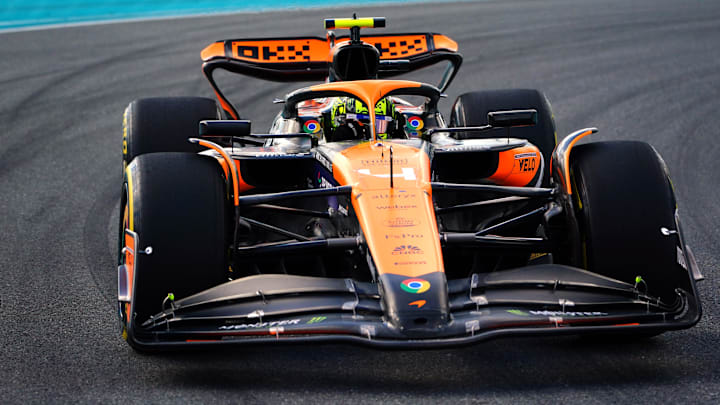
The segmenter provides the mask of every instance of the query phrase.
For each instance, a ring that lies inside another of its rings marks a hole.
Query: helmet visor
[[[375,129],[377,134],[383,134],[387,133],[388,124],[392,121],[392,117],[385,115],[375,115]],[[351,119],[367,125],[370,121],[370,114],[357,114],[349,113],[345,115],[345,119]]]

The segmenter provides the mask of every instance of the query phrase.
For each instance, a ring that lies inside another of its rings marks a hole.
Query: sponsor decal
[[[321,153],[317,152],[315,155],[315,159],[324,167],[329,171],[332,173],[332,163]]]
[[[314,317],[307,321],[306,324],[311,324],[320,323],[327,319],[328,318],[324,316],[320,316],[318,317]]]
[[[231,45],[233,52],[233,57],[237,58],[250,59],[255,61],[274,62],[310,62],[311,58],[311,50],[310,45],[305,39],[290,39],[286,40],[277,40],[272,43],[264,43],[258,46],[256,42],[240,41],[233,41]]]
[[[291,325],[296,325],[300,323],[300,319],[290,319],[288,320],[275,321],[267,322],[260,322],[249,324],[222,325],[217,329],[221,330],[239,330],[252,329],[271,328],[284,326]]]
[[[359,161],[362,166],[389,166],[391,160],[387,159],[364,159]],[[393,159],[393,165],[401,165],[408,164],[408,158],[400,158],[398,159]]]
[[[387,199],[391,198],[400,199],[412,199],[416,197],[418,195],[415,193],[408,193],[403,190],[399,190],[398,194],[382,193],[377,194],[373,194],[371,198],[374,199]]]
[[[416,301],[411,302],[407,305],[411,306],[415,306],[418,308],[420,308],[426,304],[426,300],[418,300]]]
[[[574,317],[595,316],[606,316],[610,314],[603,312],[572,312],[554,311],[550,311],[544,310],[542,311],[529,311],[530,315],[549,316],[563,316]]]
[[[405,167],[400,169],[400,173],[393,173],[393,178],[397,178],[401,177],[409,181],[413,181],[417,179],[415,173],[414,168],[409,168]],[[358,173],[375,177],[382,178],[390,178],[390,173],[384,174],[375,174],[371,173],[370,169],[358,169]]]
[[[537,164],[537,153],[533,152],[529,153],[515,154],[515,163],[513,172],[531,172],[536,170]]]
[[[413,261],[398,261],[394,262],[395,267],[396,266],[415,265],[424,265],[428,263],[424,260],[415,260]]]
[[[410,255],[423,254],[423,250],[418,247],[413,245],[402,245],[395,247],[392,252],[392,255]]]
[[[465,152],[481,150],[485,150],[488,148],[484,146],[472,145],[455,145],[453,146],[447,146],[436,148],[436,150],[450,152],[454,152],[465,151]]]
[[[317,174],[317,182],[320,188],[333,188],[334,186],[326,179],[322,175],[319,171]]]
[[[555,317],[560,316],[575,317],[598,316],[607,316],[609,313],[601,312],[581,312],[577,311],[573,312],[553,311],[546,311],[548,310],[538,311],[532,310],[527,312],[517,309],[506,310],[507,314],[508,313],[519,316],[531,316],[529,315],[542,316]]]
[[[388,205],[380,205],[376,206],[376,209],[381,210],[399,209],[403,210],[408,209],[413,209],[417,208],[417,204],[390,204]]]
[[[395,228],[400,227],[413,227],[417,225],[418,221],[414,219],[410,218],[399,217],[395,217],[387,220],[386,222],[386,226]]]
[[[401,289],[406,292],[410,293],[417,294],[423,293],[430,289],[431,285],[427,280],[416,278],[412,279],[408,279],[404,280],[401,284]]]
[[[532,261],[540,258],[543,257],[547,256],[547,253],[532,253],[530,256],[529,261]]]
[[[284,153],[265,151],[260,151],[256,152],[253,152],[248,154],[248,155],[256,157],[276,157],[291,156],[289,155]]]
[[[408,118],[407,123],[406,125],[409,130],[413,131],[417,131],[421,130],[424,126],[424,122],[421,118],[416,116],[411,116],[413,117]]]
[[[419,239],[424,238],[424,235],[420,233],[402,233],[400,234],[385,234],[385,239]]]
[[[309,120],[304,123],[303,127],[303,131],[307,133],[316,133],[320,131],[321,127],[318,121],[314,120]]]

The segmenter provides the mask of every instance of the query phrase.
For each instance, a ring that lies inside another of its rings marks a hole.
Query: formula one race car
[[[536,90],[473,91],[457,97],[448,122],[438,112],[438,102],[463,61],[454,41],[443,35],[431,33],[361,35],[360,28],[385,27],[385,18],[325,19],[325,29],[349,29],[349,36],[307,37],[216,41],[202,51],[203,69],[220,102],[204,98],[156,98],[133,101],[125,111],[123,140],[124,180],[120,217],[118,284],[119,313],[125,339],[136,349],[229,343],[349,342],[381,347],[432,347],[471,343],[499,336],[597,333],[643,336],[694,326],[702,314],[695,284],[702,276],[681,231],[673,188],[663,161],[652,147],[643,142],[597,142],[575,146],[580,139],[597,131],[592,128],[571,133],[557,145],[552,112],[544,96]],[[222,70],[275,81],[325,81],[287,94],[268,133],[256,134],[217,85],[214,73]],[[438,63],[448,65],[438,86],[389,78]]]

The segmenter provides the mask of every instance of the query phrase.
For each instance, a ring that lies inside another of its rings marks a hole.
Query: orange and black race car
[[[382,347],[432,347],[472,343],[499,336],[565,334],[651,335],[695,325],[702,314],[695,284],[702,276],[681,231],[674,193],[664,162],[652,147],[642,142],[596,142],[575,146],[580,139],[597,131],[592,128],[574,132],[557,144],[552,112],[546,98],[536,90],[473,91],[457,97],[447,122],[438,111],[438,102],[463,61],[453,39],[432,33],[360,35],[360,28],[385,26],[385,18],[326,19],[327,38],[312,37],[223,40],[202,50],[203,69],[219,100],[189,97],[140,99],[131,103],[125,112],[123,141],[124,181],[120,215],[118,283],[119,312],[124,337],[136,349],[229,343],[346,342]],[[324,81],[275,100],[282,107],[267,133],[255,133],[215,82],[220,70],[276,81]],[[438,86],[388,78],[436,64],[448,65]],[[349,36],[335,36],[334,29],[349,29]]]

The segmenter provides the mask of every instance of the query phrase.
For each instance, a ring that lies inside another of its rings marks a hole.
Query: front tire
[[[228,259],[227,202],[225,183],[221,167],[214,158],[188,153],[170,153],[144,154],[134,159],[126,170],[125,189],[129,191],[121,208],[124,226],[137,233],[140,244],[138,250],[143,251],[148,245],[152,247],[152,254],[136,254],[131,303],[131,319],[127,320],[130,327],[129,342],[133,345],[134,333],[145,320],[162,310],[163,300],[172,292],[177,300],[227,281]]]
[[[572,151],[571,160],[574,199],[584,250],[585,267],[590,271],[632,284],[636,284],[636,276],[641,276],[647,286],[639,286],[641,291],[646,287],[648,295],[660,298],[667,305],[673,305],[677,298],[675,289],[685,285],[688,274],[678,263],[678,251],[683,251],[675,216],[676,204],[674,193],[663,162],[654,149],[647,143],[632,141],[617,141],[592,143],[578,146]],[[661,232],[661,227],[676,232],[665,235]]]

